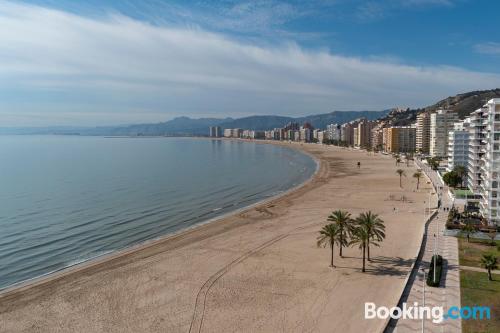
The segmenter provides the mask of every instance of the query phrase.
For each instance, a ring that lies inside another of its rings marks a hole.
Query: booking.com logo
[[[384,306],[377,307],[375,303],[365,302],[365,319],[385,319],[389,318],[396,319],[432,319],[432,323],[440,323],[444,320],[451,319],[491,319],[490,307],[486,306],[477,306],[471,307],[467,306],[461,307],[454,306],[450,307],[446,313],[445,312],[442,306],[429,307],[427,306],[419,306],[416,301],[412,306],[408,306],[406,302],[402,304],[402,308],[398,307],[389,308]]]

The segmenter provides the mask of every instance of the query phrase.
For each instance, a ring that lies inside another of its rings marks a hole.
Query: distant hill
[[[301,124],[308,122],[316,128],[325,129],[327,125],[334,123],[342,124],[358,118],[366,118],[370,120],[374,120],[386,115],[390,111],[386,110],[384,111],[335,111],[330,113],[313,115],[302,117],[292,118],[294,117],[272,116],[254,116],[237,119],[227,122],[223,122],[219,124],[222,128],[240,128],[254,130],[266,130],[283,127],[287,123],[292,121]]]
[[[433,105],[426,107],[423,111],[434,111],[441,108],[446,108],[451,109],[458,113],[461,119],[465,118],[472,112],[484,105],[487,101],[493,98],[500,98],[500,88],[488,90],[478,91],[474,91],[455,95],[442,100]]]
[[[445,98],[432,105],[418,109],[409,109],[402,113],[390,114],[385,119],[395,126],[404,126],[415,122],[417,114],[423,112],[433,112],[439,109],[444,108],[450,109],[456,111],[459,115],[460,119],[464,119],[472,112],[484,105],[489,99],[496,98],[500,98],[500,88],[495,89],[469,92],[459,94]]]
[[[219,126],[223,128],[238,128],[254,130],[267,130],[282,127],[286,124],[291,121],[297,122],[301,124],[307,121],[317,128],[324,129],[328,124],[335,123],[341,124],[362,117],[372,120],[385,116],[389,111],[336,111],[328,113],[295,118],[291,117],[277,116],[253,116],[236,119],[230,118],[206,118],[194,119],[187,117],[179,117],[166,122],[155,123],[151,124],[139,124],[123,126],[86,128],[68,127],[21,128],[0,128],[0,134],[61,134],[84,135],[117,136],[203,136],[208,135],[208,128],[211,126]]]
[[[315,127],[324,129],[329,124],[335,123],[342,124],[354,120],[358,118],[366,118],[369,120],[375,120],[385,116],[391,111],[389,110],[385,110],[381,111],[335,111],[330,113],[324,114],[313,115],[304,117],[296,118],[296,121],[300,123],[307,122],[311,123]]]
[[[217,118],[208,118],[192,119],[188,117],[178,117],[166,122],[147,124],[140,124],[116,127],[100,127],[81,132],[84,135],[118,135],[135,136],[140,135],[155,136],[159,135],[182,136],[189,136],[206,135],[210,126],[215,126],[223,122],[233,121],[232,118],[219,119]]]

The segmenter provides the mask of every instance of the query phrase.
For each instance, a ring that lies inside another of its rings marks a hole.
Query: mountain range
[[[231,118],[204,118],[194,119],[187,117],[178,117],[168,121],[164,122],[149,124],[139,124],[123,126],[115,126],[88,128],[82,127],[55,127],[33,128],[0,128],[0,134],[46,134],[79,135],[122,136],[207,136],[209,126],[219,126],[224,129],[227,128],[239,128],[253,130],[267,130],[282,127],[289,122],[297,122],[302,125],[305,122],[309,122],[316,128],[324,129],[329,124],[336,123],[341,124],[359,118],[363,117],[371,120],[375,120],[388,114],[389,110],[384,111],[335,111],[330,113],[313,115],[303,117],[267,116],[253,116],[235,119]]]

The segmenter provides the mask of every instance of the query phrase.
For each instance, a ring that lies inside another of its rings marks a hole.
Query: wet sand
[[[383,155],[311,144],[282,144],[305,150],[320,162],[319,170],[312,179],[299,188],[285,195],[205,225],[71,269],[0,294],[0,332],[235,332],[376,332],[383,328],[384,320],[364,320],[364,301],[386,306],[395,306],[404,287],[405,278],[417,253],[424,227],[424,205],[430,186],[422,178],[420,191],[416,191],[416,180],[411,177],[416,167],[396,166],[393,158]],[[337,209],[345,209],[355,215],[367,210],[377,213],[386,223],[387,238],[379,248],[371,248],[372,262],[367,263],[367,273],[361,273],[361,251],[356,248],[344,249],[344,258],[340,258],[336,248],[334,260],[335,268],[329,267],[330,250],[316,247],[316,238],[329,213]],[[404,169],[407,175],[403,180],[403,188],[399,187],[398,167]],[[359,160],[362,168],[355,166]]]

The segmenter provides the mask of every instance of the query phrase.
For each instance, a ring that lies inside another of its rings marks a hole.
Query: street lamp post
[[[422,267],[423,279],[423,284],[422,282],[423,290],[423,302],[422,306],[425,307],[425,290],[426,276],[425,271]],[[421,332],[424,333],[425,323],[425,316],[423,316],[423,310],[422,313],[422,319],[421,328]]]
[[[437,252],[436,235],[434,235],[435,241],[435,246],[434,255],[433,262],[434,260],[433,266],[434,264],[433,275],[433,282],[436,283],[436,268],[437,256]]]

